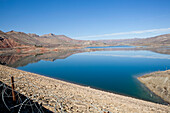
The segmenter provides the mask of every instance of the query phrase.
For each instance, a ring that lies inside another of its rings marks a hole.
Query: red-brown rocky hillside
[[[0,48],[12,48],[16,47],[21,46],[21,44],[14,40],[12,37],[1,31],[0,32]]]
[[[27,47],[36,47],[55,48],[70,48],[68,47],[74,48],[81,47],[100,46],[108,46],[123,45],[142,46],[159,46],[157,47],[164,46],[170,46],[170,34],[161,35],[149,38],[142,38],[129,39],[111,40],[98,40],[94,41],[86,40],[78,40],[72,39],[64,35],[56,35],[51,33],[39,36],[40,35],[28,33],[29,34],[27,34],[23,32],[10,31],[5,33],[5,32],[0,31],[0,49],[4,48],[8,48]]]

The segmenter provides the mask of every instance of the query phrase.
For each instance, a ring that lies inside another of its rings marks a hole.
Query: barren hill
[[[163,34],[165,35],[154,36],[156,37],[142,38],[127,39],[113,40],[99,40],[99,42],[104,42],[105,44],[114,45],[127,45],[142,46],[170,46],[170,34]]]
[[[56,35],[51,33],[40,36],[36,34],[27,33],[29,34],[27,34],[23,32],[19,32],[13,31],[6,32],[6,33],[1,31],[0,34],[0,48],[11,48],[18,47],[22,45],[23,46],[40,47],[45,47],[49,48],[50,47],[54,48],[61,47],[84,47],[92,45],[91,46],[101,45],[104,43],[100,42],[92,41],[88,41],[78,40],[72,39],[64,35]]]
[[[1,31],[0,32],[0,48],[11,48],[21,46],[21,44],[17,42],[17,41],[13,39],[14,38]]]
[[[29,47],[44,47],[49,48],[66,47],[64,48],[71,47],[80,47],[99,46],[107,46],[124,45],[143,46],[170,46],[170,34],[167,34],[149,38],[138,39],[138,38],[133,39],[129,39],[111,40],[98,40],[94,41],[86,40],[78,40],[72,39],[64,35],[56,35],[51,33],[40,36],[36,34],[27,33],[29,34],[27,34],[23,32],[10,31],[5,33],[5,32],[0,31],[0,48],[13,48],[26,46]]]

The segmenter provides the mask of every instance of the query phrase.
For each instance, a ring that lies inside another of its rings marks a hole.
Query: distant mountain
[[[88,41],[82,40],[78,40],[72,39],[64,35],[56,35],[51,33],[40,36],[36,34],[27,33],[29,34],[27,34],[23,32],[9,31],[11,32],[4,32],[0,31],[0,48],[9,48],[28,47],[38,47],[55,48],[59,48],[76,47],[80,47],[99,46],[109,46],[122,45],[126,45],[145,46],[170,46],[170,34],[167,34],[149,38],[138,39],[138,38],[133,39],[129,39],[111,40],[98,40],[94,41],[86,40]]]
[[[152,46],[170,46],[170,34],[163,34],[165,35],[161,35],[149,38],[143,39],[137,40],[139,41],[137,41],[133,43],[137,45]]]
[[[12,37],[9,35],[8,35],[5,33],[1,31],[0,32],[0,48],[12,48],[17,47],[23,45],[17,42],[17,41],[12,38],[14,37]]]
[[[84,42],[79,40],[75,40],[68,37],[64,35],[57,35],[50,33],[48,34],[46,34],[41,36],[33,34],[28,34],[28,35],[37,40],[41,43],[42,46],[49,47],[60,47],[65,46],[63,47],[74,46],[82,46],[79,44],[83,44]]]
[[[99,40],[99,42],[102,42],[106,44],[107,45],[126,45],[141,46],[170,46],[170,34],[163,34],[165,35],[154,36],[156,37],[144,38],[140,38],[128,39],[112,40]]]
[[[23,45],[27,45],[31,46],[38,45],[40,44],[41,46],[40,42],[37,40],[31,37],[27,34],[23,32],[10,31],[10,32],[5,33],[10,36],[16,41]]]
[[[78,40],[72,39],[64,35],[56,35],[51,33],[40,36],[36,34],[27,33],[29,34],[27,34],[23,32],[10,31],[5,33],[5,32],[0,31],[0,48],[10,48],[26,46],[37,47],[58,48],[56,47],[79,47],[92,46],[104,44],[102,42],[88,41]]]

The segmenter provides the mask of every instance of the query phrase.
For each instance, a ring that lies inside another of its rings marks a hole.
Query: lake
[[[44,61],[44,59],[33,61],[21,66],[16,67],[22,70],[31,72],[55,78],[62,80],[95,88],[128,96],[158,103],[164,103],[162,99],[155,95],[151,92],[142,84],[137,80],[137,77],[142,75],[148,73],[156,71],[170,69],[170,55],[165,54],[161,54],[145,50],[116,50],[110,51],[104,50],[106,51],[80,52],[82,53],[77,52],[71,53],[68,56],[68,53],[61,53],[64,58],[58,57],[50,61],[47,58],[50,56],[46,55],[43,56],[48,56]],[[34,59],[38,57],[42,57],[42,55],[37,55]],[[20,60],[20,64],[24,61]]]
[[[102,47],[104,46],[91,47],[85,47],[88,48],[135,48],[137,46],[133,46],[124,45],[120,46],[108,46]],[[143,46],[138,46],[141,47],[145,47]]]

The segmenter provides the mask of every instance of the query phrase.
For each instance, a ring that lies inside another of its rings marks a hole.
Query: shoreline
[[[170,104],[170,70],[165,70],[167,71],[157,71],[150,73],[145,74],[139,77],[136,78],[140,81],[138,82],[140,82],[147,88],[156,95],[163,99],[163,100],[169,104]]]
[[[169,107],[170,103],[168,101],[164,100],[163,98],[153,92],[151,89],[148,88],[146,85],[137,78],[138,81],[141,84],[142,88],[143,88],[148,91],[147,92],[149,92],[152,96],[155,96],[160,99],[161,102],[153,102],[153,103],[158,103],[163,105],[168,105]],[[145,100],[146,102],[147,100]],[[151,102],[152,102],[152,101]]]
[[[67,112],[89,112],[87,111],[98,112],[104,110],[104,111],[115,112],[163,112],[167,113],[170,112],[170,106],[163,105],[133,98],[131,97],[121,95],[108,92],[88,87],[88,86],[77,85],[77,84],[64,81],[44,76],[24,71],[9,67],[0,65],[0,73],[1,81],[5,83],[9,83],[6,81],[10,79],[8,75],[12,75],[12,73],[15,78],[16,81],[18,77],[24,77],[19,80],[19,81],[16,85],[16,90],[28,97],[31,93],[35,93],[39,95],[37,98],[42,98],[40,99],[39,99],[44,107],[54,112],[54,108],[55,104],[51,101],[56,101],[55,95],[59,98],[62,98],[62,102],[66,105],[64,108]],[[19,83],[20,82],[25,80],[29,81],[29,83],[39,87],[40,91],[34,87],[36,90],[34,90],[35,92],[29,92],[28,94],[27,89],[28,89],[24,83],[25,88],[19,87],[23,85],[23,84]],[[49,102],[45,103],[44,100]]]
[[[119,93],[107,90],[106,90],[99,88],[90,86],[83,84],[70,81],[65,80],[63,79],[52,77],[47,76],[43,75],[40,76],[43,76],[48,77],[54,79],[68,83],[78,85],[84,87],[90,88],[101,91],[109,93],[113,94],[111,93],[118,95],[132,98],[145,101],[154,103],[163,105],[170,106],[170,103],[164,100],[158,95],[157,95],[152,91],[144,84],[140,81],[139,81],[137,76],[136,79],[139,83],[143,85],[143,87],[147,88],[147,90],[151,93],[153,94],[151,95],[154,95],[160,98],[161,102],[156,102],[148,100],[142,99],[141,97],[141,99],[137,97],[133,97],[133,96],[127,94]]]

